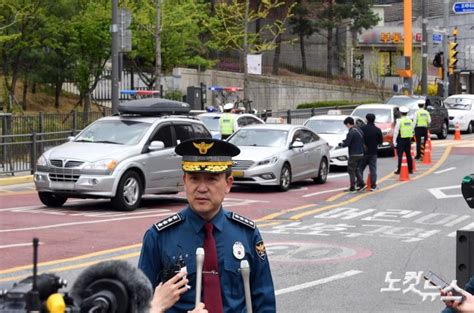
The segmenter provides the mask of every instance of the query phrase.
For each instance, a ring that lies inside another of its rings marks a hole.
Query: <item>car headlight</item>
[[[277,162],[278,160],[278,156],[273,156],[273,157],[263,160],[257,163],[257,166],[273,164]]]
[[[84,169],[95,170],[104,170],[113,171],[116,167],[118,163],[115,159],[105,159],[103,160],[102,160],[90,163],[84,166]]]
[[[46,158],[42,155],[37,161],[37,166],[47,166],[48,164],[48,162]]]
[[[391,128],[387,128],[389,129],[382,130],[382,134],[385,135],[389,134],[392,130]]]

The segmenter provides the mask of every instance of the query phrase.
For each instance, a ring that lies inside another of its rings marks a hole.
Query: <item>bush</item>
[[[164,94],[164,98],[166,99],[179,101],[183,101],[183,96],[180,90],[170,90],[172,91],[168,91]]]

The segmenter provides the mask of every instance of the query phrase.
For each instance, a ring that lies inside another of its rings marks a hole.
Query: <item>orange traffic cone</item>
[[[431,163],[431,141],[429,140],[425,145],[423,157],[423,164],[428,165],[432,164]]]
[[[454,140],[462,140],[461,137],[461,135],[459,123],[458,121],[455,125],[455,129]]]
[[[427,137],[425,141],[425,145],[428,146],[430,151],[432,150],[432,148],[431,135],[429,129],[427,132]]]
[[[406,155],[403,155],[402,160],[402,162],[400,172],[399,180],[402,181],[409,181],[409,171],[407,162]]]
[[[369,171],[366,183],[367,188],[366,191],[371,191],[371,185],[372,187],[371,178],[371,172]]]
[[[415,146],[411,145],[410,154],[411,152],[412,164],[412,170],[414,174],[416,171],[416,163],[414,153],[414,147]],[[416,143],[416,138],[415,141]]]

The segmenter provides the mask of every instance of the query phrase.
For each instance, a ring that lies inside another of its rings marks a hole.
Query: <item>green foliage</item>
[[[286,20],[291,17],[292,5],[282,18],[276,18],[271,21],[266,21],[262,26],[259,33],[253,32],[245,32],[246,28],[258,20],[264,20],[269,19],[271,14],[285,5],[285,1],[273,0],[262,0],[259,7],[255,10],[250,8],[246,17],[246,6],[250,0],[241,1],[237,0],[223,1],[215,5],[215,14],[206,25],[213,36],[209,43],[210,47],[216,50],[222,50],[228,48],[241,52],[244,52],[244,38],[247,34],[248,53],[259,53],[274,49],[276,45],[275,41],[277,36],[286,30],[285,26]],[[266,36],[261,35],[266,33]]]
[[[318,108],[323,107],[340,107],[352,105],[357,104],[371,103],[375,103],[378,101],[374,100],[368,100],[353,102],[351,103],[350,101],[346,100],[329,100],[327,101],[323,101],[307,103],[298,104],[297,109],[299,109]]]
[[[181,91],[179,90],[170,90],[165,93],[164,98],[172,100],[181,101],[183,101],[183,96]]]
[[[205,31],[203,25],[208,18],[209,4],[201,3],[195,0],[184,0],[180,1],[172,0],[163,0],[161,6],[161,40],[162,70],[169,73],[174,67],[181,66],[189,66],[205,68],[213,66],[214,62],[205,58],[208,49],[206,45],[202,40]],[[131,27],[133,34],[133,50],[129,55],[138,65],[144,69],[150,69],[155,65],[156,6],[154,1],[140,1],[136,3],[130,3],[129,6],[133,12],[133,21]]]

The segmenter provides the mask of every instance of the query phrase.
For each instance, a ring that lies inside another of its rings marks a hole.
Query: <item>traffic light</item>
[[[449,59],[448,66],[449,70],[448,72],[451,76],[454,72],[454,70],[458,61],[457,57],[458,51],[457,52],[458,43],[456,42],[449,42]]]

